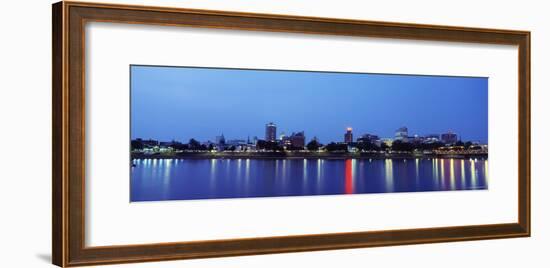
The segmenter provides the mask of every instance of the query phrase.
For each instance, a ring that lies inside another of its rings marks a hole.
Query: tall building
[[[395,140],[399,140],[403,142],[408,142],[408,131],[407,127],[401,127],[397,129],[395,133]]]
[[[276,126],[273,122],[269,122],[271,123],[266,124],[265,133],[265,140],[268,141],[275,141],[276,139]]]
[[[353,128],[349,127],[346,130],[346,132],[344,136],[344,142],[347,143],[351,143],[353,142],[353,138],[352,129]]]
[[[458,140],[458,136],[456,133],[449,131],[449,132],[442,134],[441,135],[441,141],[445,144],[453,144],[457,142]]]
[[[290,142],[293,147],[304,147],[305,145],[305,136],[304,131],[300,131],[302,132],[292,133],[292,134],[289,139],[290,139]]]

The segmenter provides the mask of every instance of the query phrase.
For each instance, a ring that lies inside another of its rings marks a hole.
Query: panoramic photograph
[[[248,69],[130,65],[130,202],[235,198],[393,193],[478,190],[488,190],[488,77],[446,76]]]

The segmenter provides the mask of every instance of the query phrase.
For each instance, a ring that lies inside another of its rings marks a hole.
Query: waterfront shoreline
[[[131,159],[251,159],[268,160],[287,159],[291,160],[308,159],[344,160],[347,159],[429,159],[433,158],[448,159],[453,159],[488,158],[488,153],[476,154],[425,154],[403,153],[391,153],[386,154],[374,153],[365,153],[319,154],[309,154],[311,153],[299,154],[271,153],[225,153],[221,154],[217,153],[188,153],[166,154],[151,154],[131,153]]]

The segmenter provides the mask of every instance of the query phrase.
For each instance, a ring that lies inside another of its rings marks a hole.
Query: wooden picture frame
[[[52,156],[53,208],[52,237],[53,263],[62,267],[152,261],[277,253],[444,242],[530,236],[530,32],[518,31],[365,21],[216,11],[74,2],[60,2],[53,5],[53,98],[53,141]],[[323,234],[185,242],[95,247],[85,247],[85,152],[85,88],[84,77],[85,47],[84,25],[91,21],[232,29],[329,35],[337,35],[490,44],[518,45],[519,56],[517,69],[519,80],[517,87],[519,112],[518,131],[518,201],[517,222],[483,225],[359,232],[329,233]]]

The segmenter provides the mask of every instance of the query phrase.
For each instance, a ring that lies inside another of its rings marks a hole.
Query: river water
[[[291,196],[350,194],[463,190],[477,190],[488,189],[488,159],[429,159],[345,159],[339,160],[317,159],[153,159],[134,159],[131,169],[131,201],[187,200],[196,199]]]

